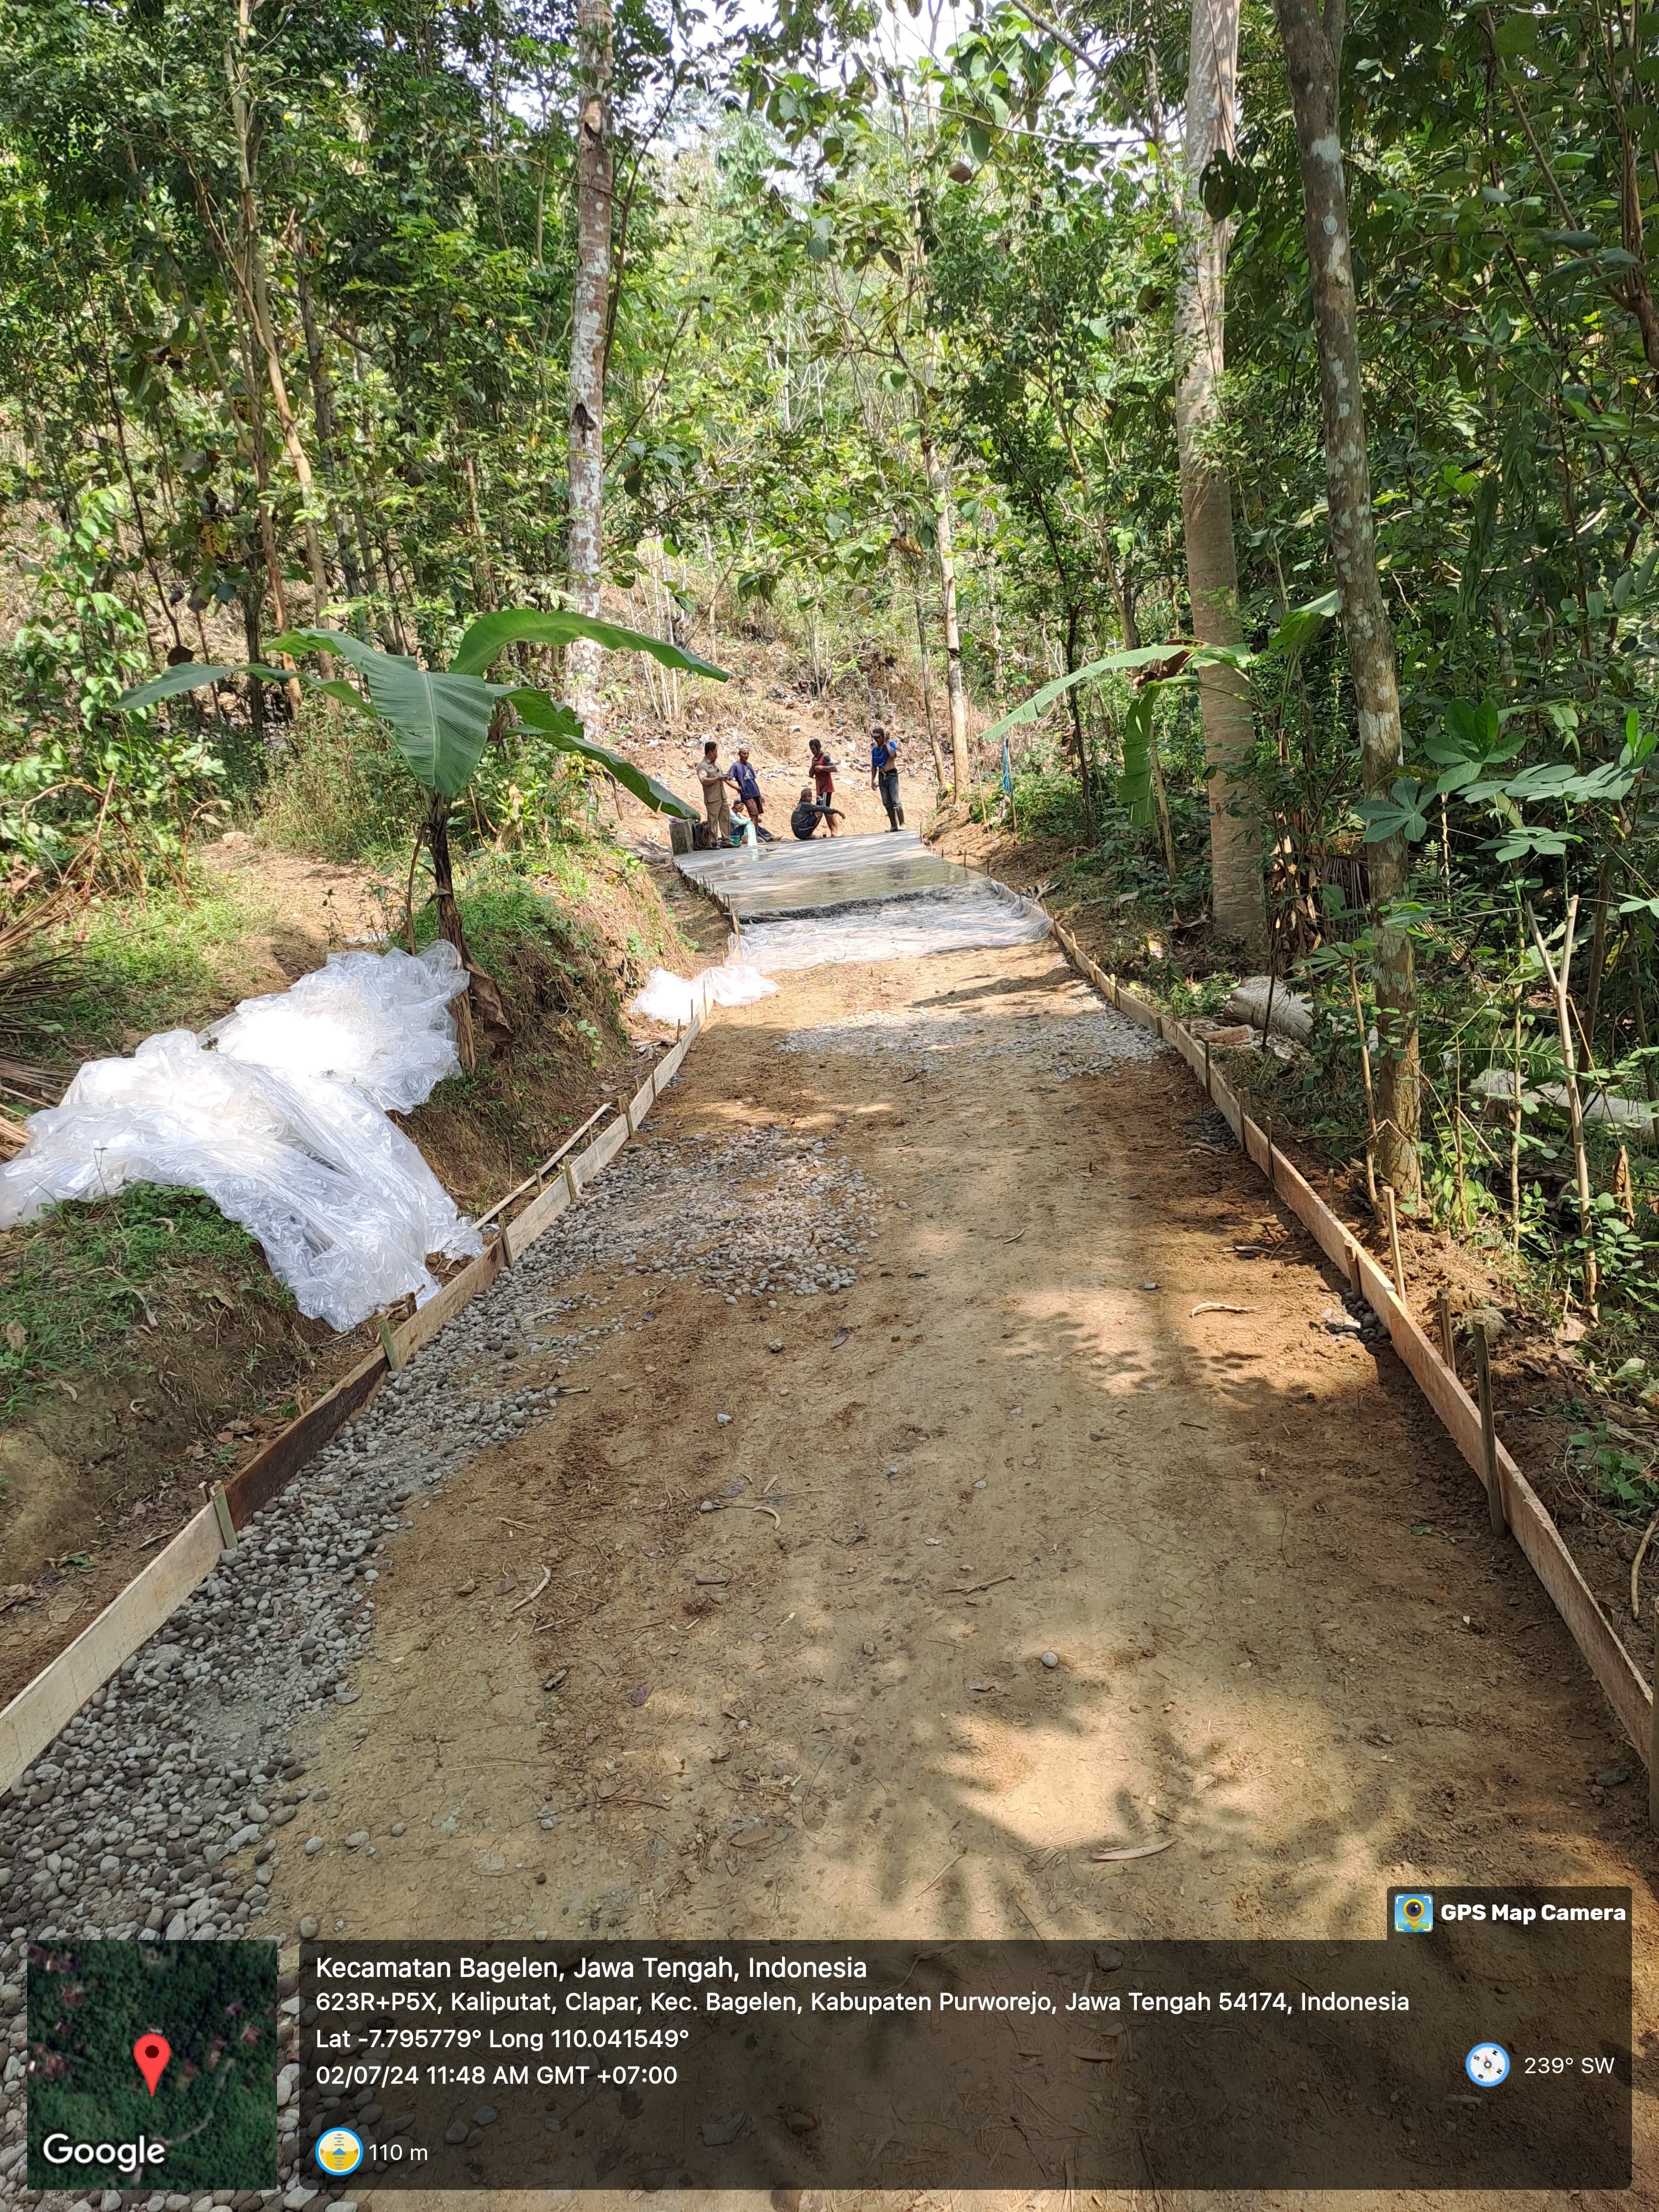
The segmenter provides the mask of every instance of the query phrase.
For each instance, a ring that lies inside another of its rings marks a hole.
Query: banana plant
[[[330,654],[352,669],[360,682],[300,674],[306,685],[371,716],[387,732],[428,799],[421,835],[431,856],[439,930],[471,968],[454,890],[447,830],[453,809],[470,784],[491,734],[535,734],[556,749],[595,763],[652,810],[696,821],[697,811],[623,756],[585,736],[578,716],[538,686],[487,681],[487,672],[514,643],[562,647],[580,637],[610,649],[642,652],[670,668],[726,681],[726,672],[684,648],[618,625],[572,612],[520,608],[485,615],[468,627],[447,670],[420,666],[412,658],[382,652],[349,634],[327,629],[290,629],[269,641],[272,653]],[[240,673],[287,684],[294,672],[260,663],[180,665],[128,691],[114,702],[121,712],[143,712],[169,698]]]

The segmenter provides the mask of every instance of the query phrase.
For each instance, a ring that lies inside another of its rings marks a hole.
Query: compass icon
[[[1507,2077],[1510,2069],[1510,2059],[1506,2051],[1500,2044],[1487,2041],[1476,2044],[1468,2053],[1464,2069],[1469,2080],[1478,2087],[1489,2088],[1499,2086]]]

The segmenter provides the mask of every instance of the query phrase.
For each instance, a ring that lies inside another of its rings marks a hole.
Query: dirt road
[[[1639,1777],[1562,1627],[1391,1354],[1342,1334],[1338,1287],[1212,1118],[1181,1065],[1094,1000],[1046,946],[785,977],[780,994],[710,1028],[645,1143],[629,1149],[547,1262],[563,1312],[508,1345],[518,1378],[586,1391],[464,1465],[386,1549],[359,1703],[301,1724],[315,1855],[283,1854],[271,1919],[349,1934],[1376,1936],[1388,1882],[1631,1882],[1644,1892]],[[1092,1851],[1169,1838],[1159,1855],[1102,1863]]]

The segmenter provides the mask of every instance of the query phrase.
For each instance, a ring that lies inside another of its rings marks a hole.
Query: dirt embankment
[[[342,1336],[299,1316],[251,1243],[182,1193],[177,1206],[125,1199],[0,1236],[0,1307],[23,1352],[19,1399],[0,1444],[0,1698],[11,1693],[86,1625],[199,1503],[203,1481],[223,1478],[363,1355],[373,1340],[368,1327]],[[705,902],[629,854],[590,848],[580,903],[560,898],[556,931],[528,924],[489,948],[516,1034],[471,1077],[452,1079],[404,1122],[441,1181],[468,1211],[489,1205],[605,1098],[626,1088],[635,1049],[620,1002],[653,957],[688,963],[680,924],[724,947]],[[276,849],[235,833],[203,851],[204,873],[246,907],[251,924],[225,951],[220,991],[208,980],[189,1018],[206,1023],[245,996],[282,990],[339,949],[380,945],[401,917],[402,888],[368,871]]]

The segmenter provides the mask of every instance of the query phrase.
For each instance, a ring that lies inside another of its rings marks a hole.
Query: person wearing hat
[[[705,742],[702,758],[696,767],[702,787],[709,831],[718,846],[730,843],[732,826],[727,794],[728,787],[736,787],[734,777],[719,766],[717,742],[711,738]]]

